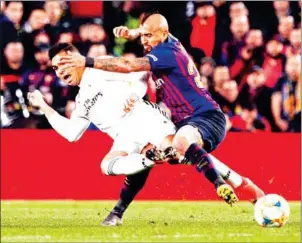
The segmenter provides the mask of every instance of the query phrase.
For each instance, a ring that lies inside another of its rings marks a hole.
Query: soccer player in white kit
[[[90,68],[67,70],[62,71],[61,67],[57,65],[58,60],[60,56],[65,55],[68,51],[72,52],[77,51],[75,47],[71,45],[63,43],[54,46],[50,51],[50,57],[52,60],[52,65],[55,70],[58,77],[69,85],[77,85],[80,87],[76,99],[76,107],[70,119],[68,119],[60,115],[48,105],[44,100],[41,93],[37,90],[28,94],[29,101],[35,106],[40,108],[45,114],[50,124],[58,133],[71,142],[77,141],[82,135],[88,127],[91,122],[103,132],[108,134],[114,141],[111,150],[103,159],[101,165],[102,172],[107,175],[131,175],[153,166],[155,162],[148,159],[140,152],[149,142],[159,148],[166,137],[175,133],[175,128],[173,123],[157,105],[142,101],[147,89],[148,72],[143,72],[127,74],[113,73]],[[132,109],[129,109],[127,102],[135,103]],[[101,82],[95,82],[95,79],[101,79]]]
[[[175,127],[165,113],[160,109],[158,105],[143,101],[142,98],[145,94],[147,89],[146,84],[148,77],[148,72],[130,73],[126,74],[103,71],[91,68],[76,68],[64,69],[57,63],[60,56],[66,55],[70,52],[79,52],[76,48],[69,44],[63,43],[53,46],[49,53],[53,68],[54,68],[58,77],[69,85],[77,85],[80,87],[79,92],[76,98],[76,109],[74,110],[70,119],[61,116],[45,102],[41,93],[38,90],[28,94],[29,101],[43,112],[54,129],[60,134],[71,142],[77,141],[92,122],[102,131],[108,134],[114,141],[112,148],[102,161],[101,166],[102,172],[107,175],[119,175],[123,174],[127,175],[125,182],[125,186],[121,192],[121,198],[113,210],[104,221],[102,225],[113,226],[121,224],[122,215],[137,193],[141,190],[145,183],[150,170],[156,162],[149,160],[141,151],[151,144],[161,149],[169,146],[169,142],[166,138],[175,134]],[[214,157],[213,160],[220,174],[227,177],[228,181],[233,187],[239,187],[242,183],[242,177]],[[100,79],[100,82],[95,82],[96,79]]]

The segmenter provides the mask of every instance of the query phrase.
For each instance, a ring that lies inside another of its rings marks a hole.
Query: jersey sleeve
[[[175,56],[172,49],[160,47],[154,49],[149,53],[146,55],[149,59],[150,65],[151,63],[151,71],[163,70],[167,69],[171,69],[175,67],[176,65],[176,61]]]

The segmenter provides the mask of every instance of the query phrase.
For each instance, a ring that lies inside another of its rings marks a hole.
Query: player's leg
[[[108,153],[104,158],[101,163],[101,169],[104,174],[109,175],[132,175],[154,166],[154,162],[148,159],[142,154],[136,153],[132,153],[128,154],[127,152],[114,149],[115,146],[113,146],[113,150]]]
[[[214,156],[209,154],[210,157],[217,171],[228,184],[229,184],[241,193],[246,195],[250,198],[249,200],[254,203],[261,197],[265,195],[263,191],[255,184],[248,178],[242,176],[219,160]],[[158,148],[153,146],[146,149],[146,157],[150,159],[150,160],[154,160],[161,159],[175,165],[180,163],[180,158],[179,153],[175,153],[172,144],[173,139],[175,135],[168,135],[163,141]]]
[[[143,104],[142,114],[136,115],[132,115],[132,121],[128,123],[128,128],[125,132],[126,136],[124,136],[124,140],[120,135],[117,141],[115,141],[114,147],[120,150],[122,148],[128,152],[129,156],[133,156],[133,152],[136,153],[135,157],[145,158],[144,153],[147,147],[149,142],[152,138],[158,131],[158,127],[156,122],[158,122],[155,117],[159,114],[158,110],[155,111],[154,107]],[[102,226],[114,226],[118,225],[122,223],[122,217],[125,211],[138,193],[143,187],[148,177],[151,168],[147,168],[138,173],[132,175],[128,175],[125,180],[124,185],[122,189],[120,194],[120,198],[118,202],[113,209],[106,218],[102,224]],[[129,148],[129,137],[131,137],[133,142],[131,144],[137,146]],[[171,130],[169,129],[160,129],[165,131],[165,137],[167,132],[166,130]],[[173,131],[175,131],[173,123],[172,122]],[[136,155],[141,152],[143,154]],[[146,159],[148,162],[150,161]]]
[[[222,177],[218,173],[212,160],[208,153],[214,150],[221,142],[224,138],[226,133],[226,122],[224,114],[220,111],[213,110],[189,117],[177,125],[178,130],[173,140],[173,145],[182,156],[183,154],[182,164],[191,163],[199,172],[203,172],[206,177],[216,188],[218,195],[223,198],[226,202],[231,204],[238,200],[232,188],[226,184]]]
[[[109,214],[101,224],[103,226],[117,226],[122,224],[122,218],[125,211],[128,207],[137,194],[143,187],[146,181],[149,174],[150,169],[153,167],[154,163],[148,159],[142,154],[136,153],[142,149],[141,146],[138,146],[139,143],[130,142],[125,141],[121,137],[115,141],[111,150],[104,158],[101,165],[102,170],[104,174],[111,175],[116,175],[125,174],[127,175],[120,193],[120,199]]]
[[[259,198],[265,195],[265,194],[262,189],[259,188],[253,181],[246,177],[241,175],[236,172],[212,155],[210,155],[211,158],[214,164],[216,169],[220,174],[226,181],[228,183],[236,189],[236,191],[248,197],[250,201],[254,204]]]
[[[102,223],[101,225],[104,226],[117,226],[122,224],[122,218],[124,213],[130,204],[138,193],[143,187],[145,184],[150,172],[151,168],[147,168],[147,169],[140,172],[136,174],[127,176],[124,182],[124,184],[121,190],[120,195],[120,199]]]
[[[177,132],[173,140],[173,145],[179,153],[183,156],[182,163],[186,164],[189,163],[196,167],[197,172],[202,172],[205,176],[215,187],[219,196],[228,203],[231,204],[235,203],[238,200],[234,192],[232,187],[227,184],[216,169],[214,164],[205,147],[208,147],[205,145],[206,141],[202,137],[198,129],[190,125],[183,125]]]

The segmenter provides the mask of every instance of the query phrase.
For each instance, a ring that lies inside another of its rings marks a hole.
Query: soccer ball
[[[281,196],[276,194],[268,194],[258,199],[255,205],[254,212],[254,216],[256,221],[260,226],[267,227],[281,227],[287,222],[289,218],[290,210],[288,202]]]

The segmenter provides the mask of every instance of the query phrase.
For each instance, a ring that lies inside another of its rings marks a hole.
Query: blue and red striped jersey
[[[151,70],[158,86],[160,85],[161,91],[161,99],[167,106],[171,110],[173,123],[177,123],[186,118],[205,111],[220,109],[218,104],[213,100],[208,92],[202,86],[199,73],[194,63],[179,41],[170,34],[167,41],[158,45],[152,49],[152,51],[146,55],[149,59],[151,66]]]

